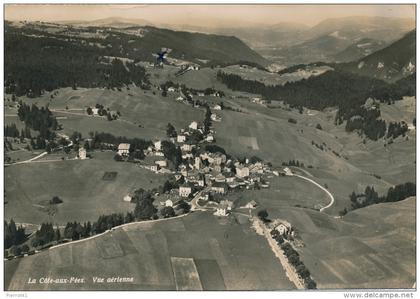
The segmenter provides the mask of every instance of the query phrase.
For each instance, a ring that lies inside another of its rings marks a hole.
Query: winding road
[[[29,163],[34,161],[48,154],[48,152],[44,152],[40,154],[35,157],[32,158],[27,160],[13,163],[7,164],[3,164],[6,166],[21,164]]]
[[[324,187],[318,183],[311,179],[304,176],[293,173],[288,176],[300,177],[298,178],[300,178],[310,182],[315,185],[321,189],[327,194],[330,199],[330,203],[320,209],[320,212],[324,212],[325,210],[329,208],[333,205],[335,201],[334,197],[331,192],[330,192]]]

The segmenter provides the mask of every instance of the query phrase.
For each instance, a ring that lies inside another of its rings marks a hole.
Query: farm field
[[[122,88],[122,91],[94,88],[91,89],[81,88],[74,90],[67,88],[58,89],[58,94],[51,100],[48,93],[36,99],[21,98],[27,103],[35,103],[38,105],[49,105],[49,108],[58,118],[59,123],[63,124],[64,133],[70,134],[77,130],[86,138],[89,132],[108,132],[120,136],[135,137],[147,139],[161,138],[166,136],[166,127],[169,122],[173,124],[176,128],[186,128],[193,120],[202,121],[204,117],[204,111],[175,101],[176,95],[168,95],[168,97],[161,97],[157,90],[155,96],[152,91],[145,91],[137,87],[130,86],[130,89]],[[90,116],[85,113],[88,106],[93,107],[97,104],[100,104],[114,112],[118,111],[122,114],[120,118],[111,122],[104,117],[94,116]]]
[[[308,78],[312,76],[316,76],[324,73],[329,70],[333,70],[333,68],[326,66],[313,66],[306,70],[302,69],[297,70],[293,72],[280,75],[276,73],[272,73],[254,68],[250,67],[242,67],[238,65],[233,65],[223,68],[222,71],[226,73],[238,75],[245,79],[258,81],[263,83],[266,85],[283,85],[288,82],[293,82]]]
[[[415,281],[415,198],[411,198],[395,203],[378,204],[350,212],[341,219],[334,218],[325,214],[305,209],[296,208],[278,209],[268,209],[270,219],[278,218],[287,219],[296,229],[305,246],[298,250],[320,289],[361,288],[412,288]]]
[[[301,206],[311,208],[319,208],[328,204],[329,200],[325,192],[314,185],[297,177],[274,177],[268,180],[270,183],[270,188],[262,188],[259,190],[248,190],[231,193],[226,198],[235,202],[235,206],[238,207],[244,206],[253,199],[262,207],[269,209],[280,209],[286,207]],[[303,195],[302,190],[305,190],[305,195]]]
[[[13,218],[16,222],[40,224],[47,221],[56,224],[65,224],[69,221],[95,221],[101,215],[134,210],[134,204],[124,202],[123,198],[126,194],[139,188],[149,189],[162,185],[165,179],[165,175],[158,175],[144,169],[132,163],[122,163],[113,161],[114,152],[95,152],[91,160],[77,160],[49,162],[35,162],[27,164],[9,166],[5,168],[5,196],[7,200],[5,207],[5,220]],[[118,172],[114,181],[106,181],[102,179],[104,172]],[[63,203],[50,207],[47,202],[54,196],[58,196],[63,199]]]
[[[5,263],[7,290],[38,290],[49,289],[58,290],[62,289],[87,290],[175,290],[179,288],[197,289],[200,285],[205,290],[289,290],[294,288],[264,238],[255,234],[247,223],[240,225],[234,217],[219,219],[207,212],[197,212],[184,217],[155,222],[138,223],[119,228],[96,238],[47,250],[38,254],[20,259],[16,266],[16,259]],[[46,285],[40,284],[26,284],[29,277],[35,278],[46,277],[64,278],[73,276],[84,278],[86,282],[82,284],[69,284],[65,285],[55,284]],[[94,276],[105,277],[134,277],[133,283],[121,283],[95,284],[92,280]],[[186,279],[186,277],[194,277],[193,281]]]
[[[358,153],[363,153],[364,157],[353,164],[352,154],[355,156],[354,141],[361,143],[361,139],[355,134],[349,134],[335,128],[318,114],[311,117],[292,111],[287,111],[280,109],[270,109],[250,103],[245,100],[239,102],[245,112],[241,113],[225,110],[220,112],[223,121],[214,124],[216,133],[216,142],[228,152],[240,157],[255,155],[272,163],[275,168],[282,169],[281,163],[291,160],[298,160],[306,165],[305,169],[313,178],[317,182],[322,185],[326,184],[336,199],[336,203],[326,212],[335,215],[348,204],[348,196],[353,191],[363,191],[368,185],[373,186],[380,192],[386,192],[388,188],[392,186],[396,179],[391,182],[373,177],[374,173],[386,175],[388,164],[377,163],[372,154],[358,146]],[[308,198],[307,185],[295,190],[301,194],[294,197]],[[375,164],[376,172],[368,167],[357,167],[365,162]],[[317,144],[325,144],[323,151],[313,145],[312,140]],[[408,174],[404,177],[414,177],[407,169],[399,168],[403,172]],[[289,118],[297,119],[297,124],[288,123]],[[323,130],[319,130],[315,128],[316,123],[321,123]],[[406,149],[413,155],[412,147],[407,144]],[[377,150],[382,154],[386,152],[383,147]],[[339,153],[341,157],[334,155],[333,150]],[[352,150],[346,149],[349,144]],[[350,156],[348,160],[343,157]],[[390,172],[390,176],[396,174]],[[343,141],[344,136],[347,140]],[[405,182],[402,178],[398,179]]]

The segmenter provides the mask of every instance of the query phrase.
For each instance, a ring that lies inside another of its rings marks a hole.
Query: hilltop
[[[376,78],[391,82],[393,82],[414,73],[416,69],[416,29],[406,34],[405,36],[383,49],[373,53],[357,61],[351,63],[345,66],[345,69],[354,73],[362,75]]]

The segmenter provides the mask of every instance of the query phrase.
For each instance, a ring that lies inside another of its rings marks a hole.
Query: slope
[[[344,66],[346,70],[362,75],[376,78],[392,82],[412,74],[415,72],[416,62],[416,31],[413,30],[397,41],[387,47],[359,60]]]

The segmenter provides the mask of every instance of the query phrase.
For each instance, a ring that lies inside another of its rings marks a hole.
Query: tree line
[[[381,80],[357,75],[349,73],[339,68],[333,71],[328,71],[321,75],[312,77],[294,82],[289,82],[283,85],[267,86],[259,81],[247,80],[238,75],[232,74],[227,74],[220,71],[217,74],[217,79],[228,86],[230,89],[248,92],[261,95],[268,100],[281,100],[295,108],[305,107],[317,110],[322,110],[328,107],[338,107],[338,111],[336,117],[336,124],[340,124],[346,121],[351,121],[346,129],[349,131],[358,130],[369,138],[375,140],[385,135],[386,125],[384,121],[377,119],[378,115],[362,107],[361,107],[369,97],[376,99],[382,102],[391,103],[402,98],[404,96],[411,96],[415,95],[415,74],[402,79],[393,84],[389,84]]]
[[[25,28],[21,29],[6,25],[5,38],[5,92],[32,97],[40,96],[45,91],[50,91],[62,87],[119,87],[133,82],[140,85],[144,81],[148,81],[143,67],[128,62],[125,64],[116,58],[109,63],[102,63],[101,56],[118,56],[118,54],[112,55],[112,49],[88,46],[79,39],[74,39],[70,41],[65,38],[59,39],[45,31]],[[40,37],[27,35],[40,35]],[[22,29],[26,34],[22,34]]]
[[[14,245],[16,246],[22,244],[26,239],[25,229],[21,226],[17,227],[13,219],[11,219],[9,223],[6,221],[4,221],[4,243],[5,249],[7,249]]]
[[[48,107],[44,107],[38,108],[34,103],[30,106],[20,101],[18,111],[18,116],[20,120],[24,122],[26,126],[36,131],[39,131],[39,136],[44,139],[50,140],[54,137],[54,133],[50,131],[54,131],[57,130],[59,126],[57,120],[52,114]]]
[[[411,182],[406,183],[397,185],[388,189],[387,194],[382,196],[379,196],[377,191],[375,190],[373,186],[366,186],[364,193],[357,194],[353,191],[349,196],[351,204],[350,209],[353,210],[365,207],[371,205],[380,203],[393,202],[397,202],[405,199],[411,196],[416,196],[416,184]],[[339,212],[341,215],[345,215],[349,210],[345,209]]]

